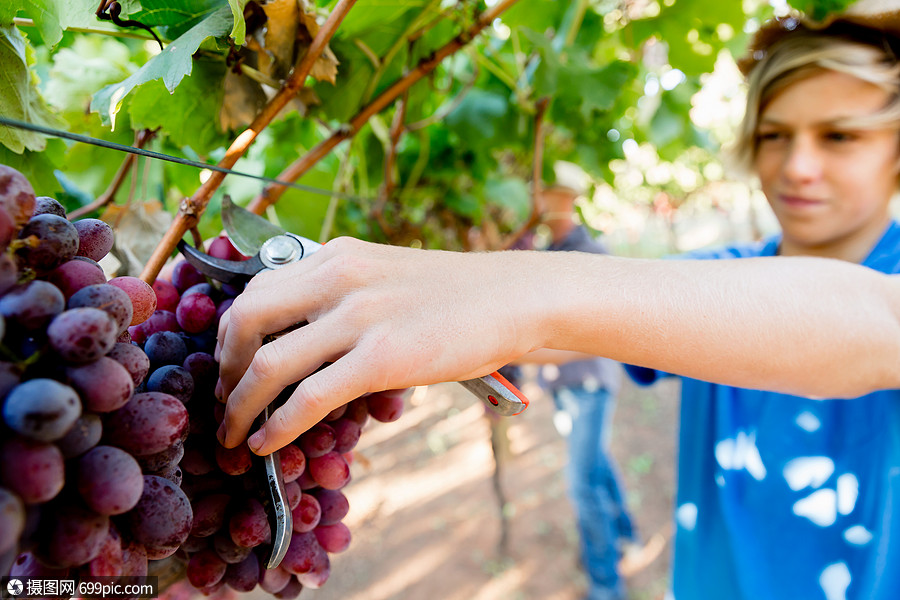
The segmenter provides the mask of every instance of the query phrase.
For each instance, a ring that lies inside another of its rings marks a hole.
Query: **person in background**
[[[609,451],[613,416],[622,374],[619,363],[606,358],[590,357],[541,366],[537,382],[553,398],[557,411],[553,418],[557,429],[566,439],[568,451],[567,479],[577,521],[581,547],[581,562],[588,581],[587,600],[626,600],[625,585],[617,566],[620,556],[638,546],[635,531],[626,505],[624,490],[618,468]],[[558,160],[554,165],[555,182],[540,192],[541,223],[549,230],[549,243],[545,251],[578,252],[609,254],[605,245],[593,238],[586,227],[579,222],[575,202],[589,190],[589,177],[575,164]]]
[[[220,395],[228,400],[220,437],[229,448],[243,442],[256,415],[285,385],[303,379],[290,399],[247,443],[258,454],[278,449],[335,408],[369,391],[473,378],[542,348],[594,354],[625,362],[636,378],[649,382],[666,372],[683,376],[672,596],[678,600],[895,600],[900,589],[900,404],[900,230],[888,210],[900,173],[900,10],[865,1],[823,24],[790,17],[766,24],[754,39],[743,67],[749,82],[747,109],[736,147],[771,204],[783,232],[762,243],[691,256],[696,260],[644,260],[571,252],[458,253],[386,247],[350,239],[334,240],[308,259],[254,279],[219,326]],[[261,337],[304,319],[310,324],[263,347]]]

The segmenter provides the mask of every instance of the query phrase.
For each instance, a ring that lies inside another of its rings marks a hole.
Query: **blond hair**
[[[745,113],[733,144],[725,153],[733,166],[746,174],[751,173],[759,145],[757,134],[759,117],[776,94],[791,84],[825,70],[844,73],[873,84],[886,91],[889,97],[887,105],[877,112],[843,124],[856,129],[876,129],[900,126],[900,64],[890,49],[844,37],[803,30],[799,30],[786,36],[769,48],[754,65],[748,76],[748,89]]]

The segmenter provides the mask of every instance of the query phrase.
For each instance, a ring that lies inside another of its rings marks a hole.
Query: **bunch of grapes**
[[[50,197],[36,197],[25,176],[0,164],[0,546],[0,574],[61,579],[83,576],[141,576],[153,571],[156,561],[176,560],[183,564],[186,583],[208,596],[220,590],[252,591],[257,585],[278,598],[294,598],[304,587],[319,588],[330,575],[329,554],[346,550],[351,533],[342,522],[350,507],[342,488],[349,482],[352,451],[369,416],[384,423],[399,418],[403,408],[402,391],[371,394],[336,410],[281,451],[281,465],[293,519],[293,533],[287,554],[279,567],[267,569],[264,562],[272,536],[267,517],[263,463],[244,446],[224,449],[214,435],[224,416],[224,405],[214,397],[219,368],[213,356],[218,321],[241,290],[209,281],[191,265],[181,261],[151,285],[131,276],[108,279],[98,263],[113,247],[113,229],[97,218],[68,222],[64,208]],[[211,242],[207,252],[220,258],[243,258],[224,236]]]

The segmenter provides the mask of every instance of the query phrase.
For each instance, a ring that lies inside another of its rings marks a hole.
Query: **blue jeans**
[[[589,600],[624,600],[626,596],[624,584],[619,577],[617,569],[620,542],[635,539],[635,532],[624,502],[618,469],[609,453],[611,422],[615,407],[615,398],[605,389],[589,391],[583,388],[569,388],[554,390],[553,395],[558,412],[555,418],[562,433],[567,436],[569,455],[567,474],[570,495],[574,505],[581,541],[581,558],[589,581]],[[567,433],[565,422],[571,425]]]

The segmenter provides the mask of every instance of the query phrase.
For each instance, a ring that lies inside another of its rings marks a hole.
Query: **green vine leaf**
[[[10,118],[55,128],[65,127],[64,123],[49,110],[37,87],[36,77],[29,71],[29,65],[34,59],[34,51],[15,26],[0,27],[0,63],[3,67],[0,71],[0,113]],[[25,150],[40,151],[46,147],[46,138],[39,134],[0,125],[0,143],[19,155]]]
[[[233,38],[235,45],[240,46],[244,44],[246,35],[246,24],[243,13],[248,0],[227,0],[231,9],[233,17],[233,26],[230,35]]]
[[[91,110],[99,113],[104,123],[114,128],[116,115],[121,108],[124,98],[138,86],[153,80],[162,79],[167,90],[172,94],[184,77],[191,74],[193,64],[192,57],[202,43],[210,37],[223,37],[231,31],[233,24],[231,9],[226,6],[214,12],[194,26],[177,39],[167,45],[165,49],[146,63],[136,72],[121,82],[104,87],[94,95],[91,104]]]

